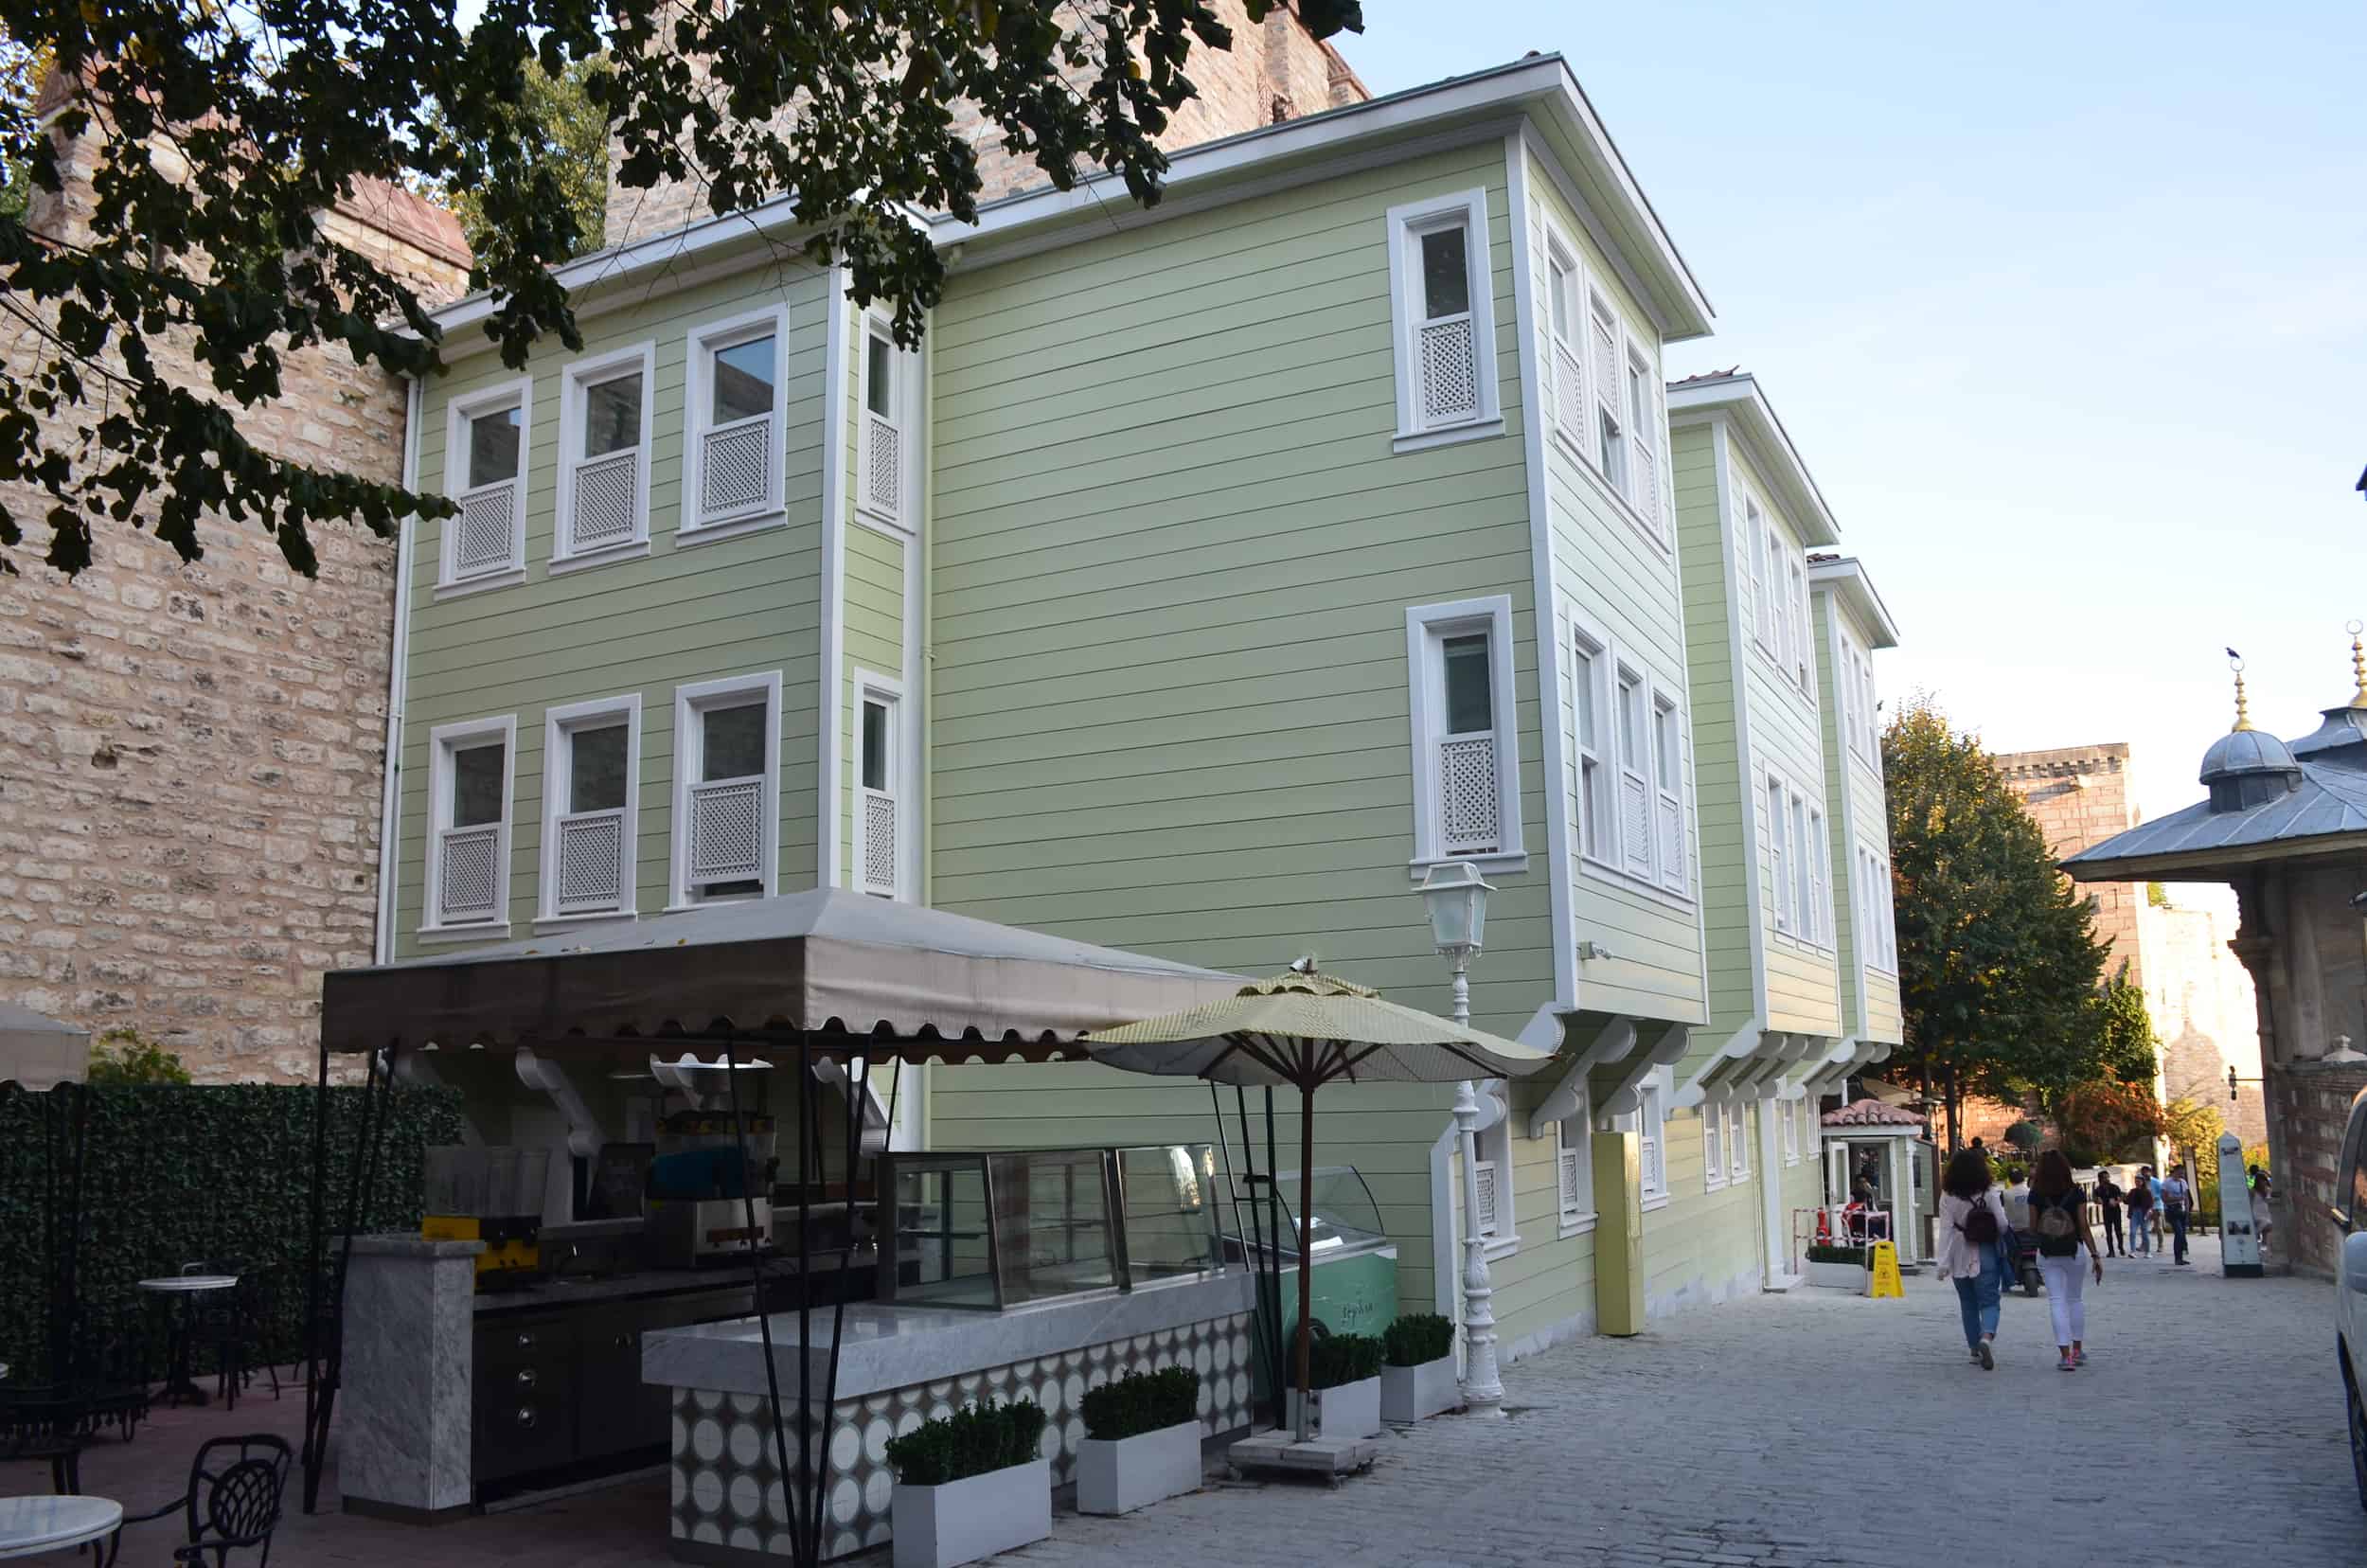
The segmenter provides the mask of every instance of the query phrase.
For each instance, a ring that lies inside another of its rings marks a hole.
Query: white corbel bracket
[[[432,1044],[419,1049],[398,1054],[394,1068],[395,1080],[410,1087],[453,1087],[438,1069],[436,1060],[442,1053]],[[463,1147],[483,1147],[487,1142],[482,1130],[470,1111],[471,1099],[463,1094],[458,1099]]]
[[[1713,1053],[1670,1099],[1670,1109],[1697,1108],[1709,1100],[1734,1063],[1749,1060],[1757,1050],[1766,1031],[1762,1020],[1753,1018],[1739,1028]],[[1717,1102],[1724,1103],[1722,1095]]]
[[[1544,1137],[1549,1127],[1574,1114],[1585,1095],[1589,1075],[1593,1068],[1624,1060],[1634,1047],[1638,1037],[1633,1019],[1615,1017],[1607,1021],[1572,1057],[1570,1065],[1550,1094],[1530,1116],[1527,1135],[1532,1139]]]
[[[1688,1053],[1692,1025],[1646,1020],[1638,1025],[1638,1033],[1645,1042],[1642,1048],[1625,1060],[1626,1072],[1595,1114],[1603,1121],[1635,1112],[1641,1105],[1641,1087],[1645,1079],[1660,1068],[1672,1066]]]

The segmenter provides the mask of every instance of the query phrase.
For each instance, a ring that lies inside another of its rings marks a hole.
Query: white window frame
[[[1638,1109],[1622,1119],[1625,1130],[1635,1131],[1639,1139],[1639,1177],[1640,1207],[1646,1212],[1666,1205],[1673,1196],[1667,1178],[1666,1154],[1666,1107],[1673,1082],[1673,1069],[1662,1067],[1654,1069],[1638,1087]]]
[[[1765,799],[1770,817],[1768,890],[1775,932],[1807,948],[1828,954],[1834,951],[1836,927],[1831,900],[1830,828],[1821,794],[1796,783],[1778,769],[1764,769]]]
[[[472,491],[454,489],[454,464],[466,462],[465,424],[471,419],[514,405],[520,412],[521,444],[518,473],[507,483],[513,489],[510,548],[507,561],[462,576],[455,565],[458,515],[442,519],[436,597],[441,598],[523,583],[525,566],[525,520],[530,500],[533,447],[533,384],[531,377],[520,377],[453,399],[447,406],[444,460],[445,493],[456,504]]]
[[[1599,626],[1572,609],[1566,616],[1562,642],[1568,655],[1572,700],[1569,739],[1574,757],[1568,811],[1575,825],[1578,858],[1588,871],[1686,904],[1693,901],[1690,781],[1685,763],[1690,731],[1680,684],[1663,679],[1649,663],[1639,659]],[[1645,780],[1649,826],[1645,864],[1631,864],[1625,839],[1623,791],[1630,775],[1619,714],[1623,672],[1637,677],[1644,694],[1641,764],[1635,775]],[[1665,703],[1679,751],[1672,794],[1663,793],[1655,719]],[[1579,730],[1578,693],[1590,679],[1599,731],[1596,747],[1590,752]],[[1660,812],[1673,806],[1677,822],[1675,863],[1664,851]],[[1587,821],[1585,784],[1590,769],[1601,782],[1595,821]]]
[[[861,516],[884,524],[899,533],[912,533],[917,464],[915,439],[918,355],[899,348],[894,342],[891,318],[881,313],[866,311],[858,341],[857,395],[858,445],[855,456],[857,510]],[[877,425],[889,429],[898,440],[897,494],[885,499],[878,495],[872,477],[871,447]],[[886,343],[891,369],[890,414],[882,418],[871,411],[871,345],[875,339]]]
[[[504,937],[509,933],[510,859],[515,822],[516,717],[514,713],[434,726],[429,737],[430,770],[422,910],[418,935],[424,938],[482,939]],[[495,886],[491,916],[484,920],[447,923],[441,919],[442,836],[452,826],[454,776],[453,755],[495,739],[504,746],[502,806],[495,860]]]
[[[1728,1184],[1725,1164],[1727,1143],[1724,1104],[1715,1101],[1706,1101],[1699,1108],[1703,1139],[1704,1190],[1712,1192],[1722,1190]]]
[[[1393,324],[1397,428],[1392,449],[1399,453],[1502,434],[1504,425],[1497,382],[1492,242],[1484,187],[1389,207],[1386,218]],[[1473,349],[1476,404],[1471,414],[1435,420],[1424,419],[1418,334],[1426,323],[1418,251],[1422,236],[1456,224],[1464,228]]]
[[[1518,871],[1527,867],[1521,817],[1517,688],[1513,677],[1512,608],[1509,595],[1410,607],[1406,620],[1415,815],[1415,854],[1409,865],[1416,879],[1430,864],[1467,860],[1486,870]],[[1450,637],[1484,633],[1488,638],[1492,718],[1498,804],[1498,844],[1493,851],[1450,855],[1444,848],[1442,801],[1437,780],[1437,750],[1446,741],[1443,645]]]
[[[1830,838],[1828,822],[1822,804],[1811,799],[1807,809],[1807,832],[1810,860],[1809,895],[1812,901],[1810,915],[1817,945],[1829,951],[1835,947],[1837,924],[1831,898]]]
[[[1858,650],[1856,668],[1853,675],[1858,686],[1859,701],[1862,713],[1863,761],[1878,775],[1882,766],[1878,720],[1879,701],[1874,678],[1870,648]]]
[[[1555,223],[1545,223],[1545,286],[1547,293],[1544,326],[1547,355],[1539,375],[1551,380],[1554,412],[1553,434],[1573,456],[1584,459],[1591,410],[1587,383],[1587,290],[1584,262],[1575,247]],[[1553,309],[1558,301],[1569,331],[1557,331],[1553,325]]]
[[[1684,714],[1678,693],[1655,681],[1652,688],[1648,712],[1655,793],[1653,845],[1657,878],[1666,890],[1682,895],[1688,890],[1690,874],[1683,791]]]
[[[1769,890],[1775,932],[1784,935],[1795,935],[1790,900],[1792,878],[1789,842],[1789,790],[1781,775],[1771,772],[1764,775],[1763,801],[1769,819]]]
[[[1725,1123],[1728,1149],[1725,1170],[1727,1183],[1731,1185],[1747,1182],[1752,1175],[1751,1145],[1753,1134],[1750,1113],[1751,1105],[1749,1101],[1732,1101],[1725,1106]]]
[[[1617,659],[1609,640],[1574,618],[1570,637],[1573,653],[1573,739],[1576,753],[1574,806],[1579,828],[1577,840],[1581,858],[1611,871],[1619,871],[1616,742],[1611,673]],[[1592,702],[1595,733],[1591,748],[1584,732],[1581,698]],[[1590,812],[1587,786],[1591,777],[1594,786]]]
[[[715,541],[785,524],[786,413],[790,339],[789,311],[785,305],[719,318],[693,327],[686,335],[681,498],[676,535],[677,545]],[[701,511],[705,437],[712,427],[712,354],[770,332],[774,342],[774,372],[766,493],[758,502],[709,517]]]
[[[1836,710],[1842,738],[1842,749],[1846,755],[1864,759],[1863,738],[1865,719],[1858,678],[1860,655],[1856,641],[1845,626],[1836,630],[1838,655],[1835,684]]]
[[[855,728],[848,746],[852,775],[850,795],[853,805],[851,872],[857,891],[897,901],[911,901],[912,835],[917,823],[907,785],[910,775],[904,744],[904,686],[902,682],[877,672],[858,669],[854,678],[855,693],[851,711]],[[897,819],[891,881],[879,884],[868,876],[868,800],[877,793],[891,802]],[[864,785],[862,773],[863,707],[874,703],[886,708],[886,789],[875,792]]]
[[[1813,703],[1815,684],[1812,626],[1806,551],[1794,547],[1789,564],[1795,637],[1791,652],[1794,685]]]
[[[641,697],[636,692],[550,707],[544,712],[543,813],[537,927],[634,918],[636,913],[641,748]],[[620,900],[614,908],[576,912],[561,911],[559,895],[560,849],[562,819],[571,815],[569,752],[575,731],[603,727],[620,719],[626,730],[625,790],[620,820]]]
[[[1862,842],[1857,847],[1857,868],[1860,892],[1854,903],[1862,926],[1858,945],[1862,965],[1881,973],[1895,975],[1897,963],[1891,870],[1886,855]]]
[[[1771,587],[1773,536],[1764,510],[1755,497],[1746,490],[1742,493],[1744,541],[1753,589],[1753,629],[1754,641],[1762,651],[1773,657],[1782,637],[1782,615]]]
[[[1659,392],[1660,382],[1653,356],[1622,322],[1625,355],[1622,394],[1628,404],[1626,414],[1629,498],[1654,541],[1664,548],[1669,546],[1667,513],[1663,502],[1665,467],[1664,444],[1654,439],[1654,433],[1664,425]],[[1645,406],[1635,407],[1634,399],[1640,396]]]
[[[1801,1158],[1801,1117],[1799,1114],[1803,1101],[1796,1099],[1780,1099],[1775,1102],[1780,1109],[1784,1166],[1788,1167],[1797,1167]]]
[[[1591,1098],[1581,1086],[1576,1103],[1568,1115],[1553,1124],[1558,1235],[1565,1238],[1593,1230],[1597,1219],[1592,1165],[1593,1157]]]
[[[1628,875],[1646,882],[1654,881],[1657,831],[1656,801],[1653,783],[1651,681],[1647,672],[1624,659],[1612,667],[1613,742],[1617,756],[1618,816],[1621,854],[1620,868]],[[1645,803],[1644,843],[1628,844],[1627,805],[1629,790],[1641,791]]]
[[[780,820],[781,672],[774,670],[682,685],[675,687],[673,742],[674,750],[668,911],[694,907],[704,901],[690,889],[688,873],[691,793],[694,787],[708,781],[692,777],[702,753],[700,725],[706,711],[741,705],[751,694],[760,699],[765,710],[767,738],[759,799],[759,898],[774,896],[777,886]]]
[[[1507,1083],[1491,1079],[1476,1086],[1484,1107],[1491,1104],[1497,1113],[1495,1121],[1473,1134],[1478,1165],[1494,1169],[1492,1219],[1480,1224],[1479,1235],[1484,1243],[1484,1253],[1490,1260],[1507,1256],[1518,1250],[1520,1242],[1517,1207],[1517,1164],[1514,1153]]]
[[[550,576],[649,554],[650,476],[654,449],[655,343],[650,340],[611,352],[573,362],[562,369],[561,386],[561,425],[552,553],[545,570]],[[628,538],[582,550],[573,545],[578,471],[591,463],[613,460],[618,454],[611,453],[595,459],[582,456],[587,389],[629,370],[637,370],[641,379],[640,427],[637,444],[630,450],[636,454],[633,529]]]

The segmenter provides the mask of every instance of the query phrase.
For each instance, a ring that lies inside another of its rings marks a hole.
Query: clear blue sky
[[[2346,620],[2367,615],[2367,499],[2353,492],[2367,448],[2367,6],[2288,3],[2267,14],[2228,6],[1634,6],[1365,0],[1367,32],[1337,42],[1376,94],[1544,51],[1563,52],[1717,310],[1716,336],[1672,351],[1672,375],[1739,364],[1755,372],[1902,628],[1902,648],[1882,657],[1886,695],[1925,687],[1997,750],[2121,739],[2133,743],[2139,803],[2155,816],[2199,797],[2194,768],[2231,713],[2224,646],[2246,654],[2255,720],[2291,737],[2349,693]]]

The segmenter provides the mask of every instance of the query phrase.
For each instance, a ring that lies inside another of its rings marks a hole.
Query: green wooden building
[[[393,957],[828,884],[1243,972],[1271,973],[1301,955],[1440,1012],[1449,986],[1415,885],[1432,864],[1470,860],[1497,889],[1472,978],[1475,1023],[1571,1052],[1544,1079],[1483,1094],[1479,1204],[1505,1348],[1515,1355],[1586,1330],[1634,1331],[1649,1310],[1725,1293],[1740,1276],[1734,1181],[1707,1195],[1689,1092],[1741,1092],[1720,932],[1749,924],[1753,884],[1728,872],[1735,835],[1735,717],[1699,671],[1715,542],[1696,543],[1700,454],[1671,440],[1663,350],[1711,330],[1709,305],[1563,61],[1537,58],[1183,151],[1159,207],[1136,210],[1107,182],[992,202],[971,225],[923,213],[951,268],[923,348],[900,351],[832,269],[807,265],[785,204],[629,244],[570,264],[585,347],[541,344],[523,371],[503,368],[476,330],[482,300],[445,311],[451,372],[413,392],[412,478],[459,503],[458,517],[404,533],[383,898]],[[1206,1088],[1059,1064],[916,1069],[898,1092],[899,1142],[968,1148],[1208,1136]],[[1368,1086],[1326,1096],[1318,1162],[1361,1169],[1398,1248],[1400,1307],[1457,1310],[1451,1086]],[[1747,1062],[1807,1066],[1795,1042],[1846,1035],[1828,942]],[[1790,737],[1803,790],[1825,777],[1811,699]],[[1821,543],[1776,472],[1769,495]]]

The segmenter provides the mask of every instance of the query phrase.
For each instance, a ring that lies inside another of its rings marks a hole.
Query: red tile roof
[[[1921,1127],[1923,1118],[1906,1110],[1871,1098],[1861,1098],[1822,1115],[1821,1124],[1824,1126],[1884,1126]]]

